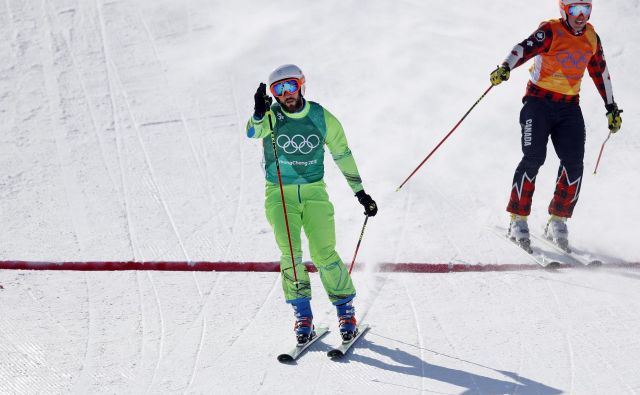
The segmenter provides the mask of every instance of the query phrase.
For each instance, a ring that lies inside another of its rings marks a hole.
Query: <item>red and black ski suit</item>
[[[578,199],[582,180],[585,143],[585,124],[579,104],[579,92],[584,73],[587,69],[607,107],[614,103],[610,78],[603,52],[601,42],[592,25],[588,24],[582,32],[576,34],[562,18],[542,23],[534,33],[515,47],[503,63],[513,69],[534,58],[520,116],[522,150],[524,155],[515,172],[507,211],[524,217],[530,214],[536,176],[546,157],[546,147],[549,136],[560,160],[555,191],[548,210],[550,214],[570,218]]]

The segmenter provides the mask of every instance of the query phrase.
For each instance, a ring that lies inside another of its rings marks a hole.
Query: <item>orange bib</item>
[[[561,19],[550,21],[553,37],[552,43],[548,52],[537,55],[534,59],[534,63],[530,69],[531,82],[544,89],[566,95],[578,95],[584,73],[591,58],[597,50],[597,37],[592,25],[587,24],[584,34],[577,36],[570,34]]]

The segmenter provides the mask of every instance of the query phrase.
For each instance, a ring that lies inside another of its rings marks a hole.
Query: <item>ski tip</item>
[[[294,359],[291,355],[287,354],[280,354],[277,358],[279,362],[284,363],[286,363],[294,361]]]
[[[560,262],[553,261],[553,262],[548,263],[545,267],[545,269],[557,269],[561,267],[561,266]]]
[[[344,355],[345,354],[341,351],[337,349],[333,349],[328,352],[327,351],[327,356],[331,358],[342,358]]]

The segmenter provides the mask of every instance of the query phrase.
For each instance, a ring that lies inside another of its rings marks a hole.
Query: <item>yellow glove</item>
[[[509,66],[505,64],[505,65],[498,66],[490,75],[490,81],[493,86],[499,85],[502,81],[506,81],[509,79],[510,75],[510,70]]]
[[[621,127],[622,120],[620,114],[624,111],[617,108],[617,104],[615,102],[606,106],[608,111],[606,114],[608,122],[608,127],[611,133],[615,133],[619,131]]]

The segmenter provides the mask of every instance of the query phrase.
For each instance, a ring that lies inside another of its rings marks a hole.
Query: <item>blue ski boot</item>
[[[339,318],[339,329],[344,344],[352,340],[357,334],[357,322],[355,316],[355,309],[353,305],[353,300],[352,300],[340,305],[336,305],[338,318]]]
[[[313,323],[313,317],[309,300],[300,300],[292,303],[296,320],[294,326],[294,330],[296,335],[298,346],[302,346],[315,337],[315,333]]]

